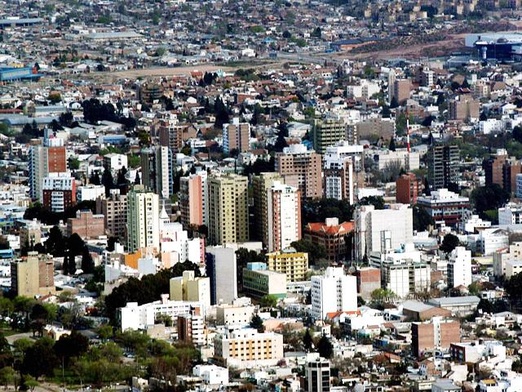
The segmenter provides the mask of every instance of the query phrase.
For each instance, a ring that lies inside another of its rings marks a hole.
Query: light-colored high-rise
[[[378,210],[372,205],[364,206],[360,206],[354,211],[355,233],[355,244],[356,260],[362,260],[365,255],[369,257],[371,252],[378,251],[384,252],[385,251],[399,248],[401,245],[412,242],[413,234],[413,217],[412,210],[409,205],[399,204],[391,204],[388,209]]]
[[[45,138],[42,145],[35,145],[30,148],[29,153],[29,177],[30,195],[33,200],[43,200],[43,190],[42,192],[43,179],[52,173],[63,173],[67,172],[67,156],[65,147],[62,139],[56,138]]]
[[[311,290],[312,310],[312,317],[317,320],[324,320],[328,313],[342,311],[357,311],[357,280],[356,276],[346,275],[342,267],[328,267],[325,272],[324,276],[312,276],[311,280],[312,286]]]
[[[11,262],[11,289],[19,296],[34,297],[40,295],[46,295],[54,293],[55,289],[54,282],[54,263],[52,257],[45,255],[40,255],[36,252],[29,252],[27,257]]]
[[[269,190],[275,182],[283,182],[283,178],[279,173],[273,172],[266,172],[252,177],[254,206],[254,228],[253,239],[262,241],[266,248],[268,245],[268,192]]]
[[[302,198],[321,198],[323,193],[322,188],[322,178],[321,155],[312,150],[307,150],[306,146],[299,144],[294,144],[284,149],[284,151],[275,155],[275,169],[284,179],[285,184],[300,188]]]
[[[133,252],[141,248],[148,247],[159,249],[159,196],[152,192],[146,190],[145,187],[136,185],[127,196],[128,207],[127,214],[127,244],[129,252]]]
[[[297,252],[292,247],[281,252],[268,253],[266,256],[268,268],[274,271],[286,274],[287,282],[296,282],[305,281],[309,265],[308,258],[308,253],[301,252]]]
[[[348,199],[350,204],[354,204],[357,189],[364,184],[363,157],[363,146],[357,145],[352,145],[346,142],[342,141],[327,148],[323,158],[324,180],[324,194],[326,198],[332,198],[338,200]]]
[[[301,239],[301,208],[300,191],[296,188],[276,182],[267,192],[268,206],[268,251],[272,252],[281,250],[290,246],[292,242],[297,241]]]
[[[243,176],[229,174],[227,175],[215,176],[209,177],[208,182],[208,242],[211,244],[221,244],[241,242],[249,241],[248,197],[248,178]]]
[[[460,286],[468,287],[472,282],[471,251],[462,246],[458,246],[449,254],[448,271],[448,287],[452,288]]]
[[[175,277],[170,279],[170,299],[174,301],[185,301],[198,302],[202,306],[204,315],[210,307],[211,301],[210,277],[195,277],[195,271],[184,271],[182,277]]]
[[[237,297],[237,261],[235,252],[233,248],[219,247],[206,247],[206,269],[207,275],[210,279],[211,283],[211,305],[232,303]]]
[[[240,123],[238,118],[233,118],[232,123],[223,124],[223,134],[222,132],[223,139],[223,151],[228,154],[235,149],[239,153],[249,151],[250,129],[250,123]]]

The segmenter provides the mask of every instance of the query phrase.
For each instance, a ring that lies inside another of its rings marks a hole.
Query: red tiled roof
[[[333,235],[342,235],[350,233],[354,230],[354,222],[344,222],[338,225],[329,226],[321,222],[317,223],[309,223],[306,228],[306,230],[313,233]]]

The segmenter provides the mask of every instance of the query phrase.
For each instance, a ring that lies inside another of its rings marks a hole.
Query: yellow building
[[[308,253],[300,252],[296,252],[293,248],[289,248],[280,252],[267,253],[267,261],[268,269],[274,271],[286,274],[287,282],[300,282],[306,280],[306,274],[309,268]]]
[[[248,177],[230,174],[229,175],[215,176],[209,178],[208,183],[208,240],[210,244],[215,244],[220,245],[228,243],[245,242],[249,240],[248,198]]]
[[[205,311],[210,308],[210,278],[206,277],[195,277],[195,271],[184,271],[182,277],[175,277],[170,279],[170,300],[175,301],[185,301],[198,302]]]
[[[40,295],[46,295],[55,293],[54,278],[54,265],[53,258],[48,255],[40,255],[36,252],[29,252],[27,257],[11,262],[11,289],[19,296],[34,297]]]

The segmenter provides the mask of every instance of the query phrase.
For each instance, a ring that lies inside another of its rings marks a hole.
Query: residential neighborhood
[[[0,383],[5,389],[40,391],[129,391],[444,392],[522,392],[522,57],[522,4],[518,1],[307,1],[165,1],[3,1],[0,7]]]

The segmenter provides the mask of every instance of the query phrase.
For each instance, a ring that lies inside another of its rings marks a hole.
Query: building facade
[[[432,190],[437,190],[443,188],[454,187],[458,182],[458,173],[460,161],[460,154],[458,146],[454,145],[448,145],[436,144],[429,147],[427,155],[428,177],[428,182]]]
[[[267,192],[268,222],[268,242],[267,247],[269,252],[278,251],[289,247],[292,243],[301,239],[301,204],[300,191],[296,188],[276,182]]]
[[[159,196],[155,193],[148,191],[142,186],[134,186],[127,196],[127,201],[128,205],[127,212],[127,251],[133,252],[141,248],[151,247],[159,250],[160,235],[159,234]]]
[[[276,153],[275,158],[275,170],[283,177],[285,184],[298,187],[303,198],[321,198],[323,193],[322,188],[322,174],[321,155],[313,151],[307,150],[305,146],[301,144],[296,144],[285,148],[283,152]]]
[[[223,244],[241,242],[245,242],[249,240],[248,190],[248,177],[230,174],[221,176],[213,176],[208,178],[208,243],[222,245]]]
[[[308,253],[301,252],[297,252],[292,248],[288,248],[281,251],[266,254],[268,269],[274,271],[285,274],[287,282],[300,282],[306,280],[306,276],[309,266],[308,257]]]
[[[104,216],[104,224],[107,235],[116,237],[122,242],[126,241],[126,235],[127,213],[128,208],[127,203],[127,195],[121,195],[119,190],[113,189],[108,197],[105,197],[105,194],[96,199],[96,214],[100,214]]]
[[[324,320],[328,313],[342,311],[357,311],[357,280],[355,276],[346,276],[342,267],[328,267],[325,272],[324,276],[312,276],[311,280],[312,284],[311,294],[312,306],[311,316],[316,320]]]
[[[105,226],[104,222],[105,218],[103,215],[93,215],[91,210],[78,210],[75,218],[67,218],[67,236],[70,237],[74,233],[76,233],[83,239],[97,238],[101,236],[105,235]]]

